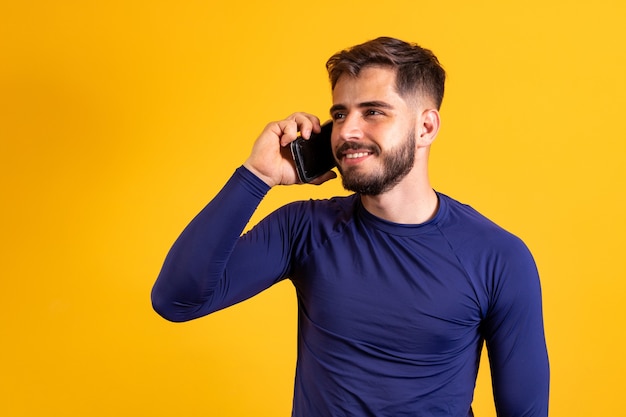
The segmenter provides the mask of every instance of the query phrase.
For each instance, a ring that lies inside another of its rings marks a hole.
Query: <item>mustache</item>
[[[375,145],[368,145],[362,144],[355,142],[345,142],[340,146],[336,149],[336,155],[337,159],[341,159],[343,155],[346,151],[353,150],[358,150],[371,152],[372,154],[377,155],[380,153],[380,148]]]

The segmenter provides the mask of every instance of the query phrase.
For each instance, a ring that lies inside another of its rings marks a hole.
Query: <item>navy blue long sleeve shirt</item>
[[[439,208],[432,220],[418,225],[395,224],[376,217],[365,210],[358,195],[291,203],[275,211],[248,232],[241,235],[256,208],[270,188],[242,166],[213,200],[190,223],[170,250],[152,293],[154,309],[172,322],[194,319],[245,300],[285,278],[292,281],[298,297],[298,351],[292,416],[472,416],[471,405],[482,346],[486,341],[492,375],[495,404],[499,416],[548,416],[549,366],[544,334],[540,283],[535,263],[524,243],[471,208],[438,192]]]

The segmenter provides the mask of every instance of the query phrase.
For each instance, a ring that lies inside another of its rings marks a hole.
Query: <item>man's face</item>
[[[333,105],[331,109],[331,116],[334,122],[332,142],[339,171],[342,175],[344,188],[365,195],[378,195],[391,189],[407,175],[413,167],[415,159],[415,113],[410,111],[408,104],[397,92],[395,86],[395,71],[381,67],[370,67],[362,70],[357,78],[346,76],[340,77],[333,91]]]

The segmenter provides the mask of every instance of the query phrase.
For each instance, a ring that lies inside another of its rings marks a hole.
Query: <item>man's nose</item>
[[[349,114],[343,119],[335,123],[334,128],[336,130],[336,134],[338,138],[344,141],[357,140],[363,138],[363,132],[362,119],[355,114]]]

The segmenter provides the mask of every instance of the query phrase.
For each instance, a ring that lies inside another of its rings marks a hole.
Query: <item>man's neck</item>
[[[361,200],[364,207],[367,211],[376,216],[391,222],[402,224],[421,224],[431,219],[436,214],[439,204],[437,195],[430,185],[427,177],[422,176],[417,178],[406,177],[392,189],[382,194],[374,196],[362,195]]]

